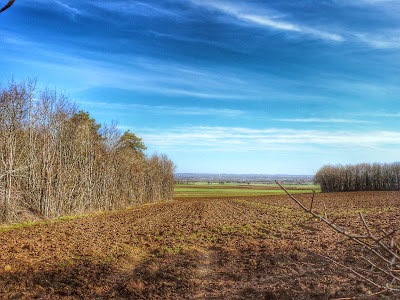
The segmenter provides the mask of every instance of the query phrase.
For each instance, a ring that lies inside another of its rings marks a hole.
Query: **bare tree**
[[[358,276],[369,283],[373,286],[378,288],[382,291],[389,291],[397,294],[400,293],[400,248],[394,239],[394,234],[398,232],[400,228],[395,228],[389,232],[383,231],[379,234],[377,231],[370,228],[360,211],[359,215],[365,234],[356,234],[350,233],[343,228],[334,224],[334,222],[328,219],[328,215],[325,204],[323,215],[313,209],[315,191],[312,197],[310,208],[308,208],[300,201],[292,195],[277,181],[275,181],[286,194],[295,202],[300,206],[304,213],[323,222],[338,233],[346,237],[360,246],[362,257],[364,264],[360,263],[357,271],[343,265],[329,258],[328,259],[334,261],[335,263],[345,267]]]
[[[2,219],[9,220],[13,218],[14,210],[15,206],[21,195],[21,191],[19,187],[20,178],[25,176],[27,164],[26,161],[27,153],[27,149],[26,145],[23,141],[26,135],[26,130],[29,125],[28,120],[29,101],[31,97],[29,84],[22,83],[18,84],[12,81],[4,88],[0,88],[0,159],[1,163],[0,170],[0,186],[2,189],[2,200],[0,197],[0,204],[2,212]]]
[[[324,166],[315,174],[314,179],[315,183],[320,184],[322,192],[359,191],[375,190],[380,191],[400,190],[400,163],[382,164],[375,163],[373,164],[363,164],[353,165],[334,165],[336,166],[328,165]]]
[[[68,214],[77,214],[85,212],[123,208],[136,203],[164,201],[172,199],[174,183],[173,179],[174,165],[165,155],[154,155],[149,159],[143,152],[146,148],[141,139],[132,133],[126,132],[122,135],[116,127],[115,123],[101,127],[87,112],[76,112],[75,105],[69,101],[65,95],[46,89],[35,93],[36,80],[26,83],[11,82],[4,85],[0,84],[0,221],[9,221],[18,219],[18,212],[26,209],[45,217],[56,217]]]

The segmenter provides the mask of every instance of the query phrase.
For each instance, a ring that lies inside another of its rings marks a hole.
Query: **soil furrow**
[[[184,199],[156,204],[139,206],[133,209],[95,215],[49,224],[45,224],[0,232],[0,299],[30,299],[34,298],[53,299],[226,299],[287,299],[334,298],[367,295],[367,284],[344,269],[340,268],[312,253],[327,255],[350,267],[357,266],[358,248],[348,242],[338,243],[340,237],[317,221],[313,220],[303,226],[292,227],[302,213],[285,196],[266,196],[243,199]],[[360,193],[322,194],[317,196],[315,206],[318,210],[325,202],[330,214],[337,219],[337,224],[353,231],[362,229],[356,215],[360,209],[371,226],[387,230],[399,224],[400,192],[364,192]],[[300,195],[301,199],[308,201],[307,195]]]

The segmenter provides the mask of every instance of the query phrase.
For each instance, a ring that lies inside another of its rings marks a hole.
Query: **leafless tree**
[[[381,191],[400,190],[400,163],[385,164],[380,164],[376,163],[372,164],[368,164],[346,165],[347,166],[339,165],[328,165],[324,166],[318,171],[314,177],[315,183],[320,184],[322,192],[358,191],[365,191],[372,190]]]
[[[136,203],[153,202],[173,199],[173,179],[174,165],[165,155],[155,155],[149,158],[141,151],[146,148],[139,138],[131,132],[120,133],[115,124],[101,126],[86,112],[81,111],[77,112],[74,104],[64,95],[51,90],[35,91],[36,81],[18,83],[12,82],[0,86],[0,221],[10,221],[18,218],[18,211],[27,209],[45,217],[55,217],[68,214],[77,214],[85,212],[123,208]]]

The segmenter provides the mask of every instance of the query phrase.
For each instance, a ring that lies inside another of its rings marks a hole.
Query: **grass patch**
[[[35,225],[42,224],[46,224],[46,222],[44,221],[42,222],[24,222],[16,224],[6,225],[0,227],[0,232],[8,231],[10,230],[22,228],[29,227]]]
[[[3,232],[11,230],[17,229],[34,226],[37,225],[42,225],[55,223],[63,221],[86,217],[92,215],[96,214],[98,213],[95,213],[91,214],[87,214],[71,216],[65,216],[50,220],[43,221],[29,222],[24,222],[13,224],[4,225],[0,227],[0,232]]]
[[[186,197],[224,197],[247,196],[255,196],[274,195],[278,195],[285,194],[285,192],[281,190],[243,189],[232,189],[226,188],[222,189],[214,188],[206,189],[208,188],[192,188],[176,187],[174,196],[175,198]],[[312,189],[308,189],[304,190],[289,190],[292,194],[307,193],[312,193]]]

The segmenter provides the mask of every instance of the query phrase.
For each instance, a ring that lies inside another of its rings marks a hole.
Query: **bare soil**
[[[397,298],[391,294],[370,295],[377,292],[346,269],[338,266],[322,256],[328,256],[350,267],[357,267],[358,248],[316,220],[292,228],[302,213],[287,196],[260,196],[231,199],[181,199],[157,204],[143,205],[132,209],[95,215],[56,223],[40,225],[0,232],[0,299],[7,299],[234,299],[332,299],[346,297],[373,299],[381,297]],[[317,194],[316,201],[319,210],[325,201],[331,218],[337,218],[336,223],[353,232],[360,232],[362,228],[357,216],[357,211],[362,211],[368,223],[375,228],[386,229],[400,226],[400,192],[355,192],[351,193]],[[309,203],[311,195],[301,194],[299,198]],[[11,271],[6,271],[5,265],[11,266]]]

